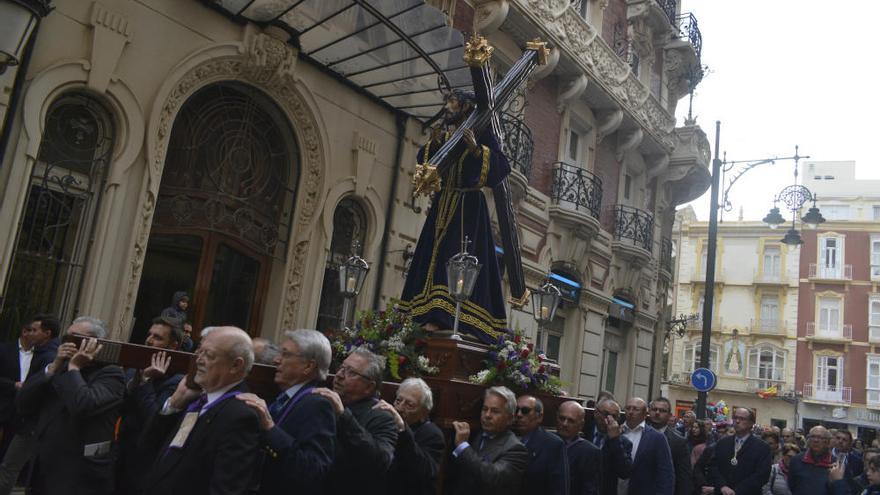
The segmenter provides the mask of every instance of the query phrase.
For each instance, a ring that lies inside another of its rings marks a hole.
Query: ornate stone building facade
[[[660,361],[654,358],[668,319],[665,296],[672,279],[670,239],[675,207],[702,194],[708,186],[709,145],[703,132],[692,122],[675,127],[675,104],[699,82],[701,38],[695,21],[670,0],[520,0],[403,2],[400,12],[385,12],[383,2],[336,3],[256,0],[107,0],[100,2],[57,0],[53,12],[43,20],[26,71],[20,100],[8,121],[10,136],[0,167],[0,227],[11,234],[0,240],[0,287],[3,331],[10,332],[32,310],[52,310],[68,320],[78,314],[96,315],[112,323],[113,337],[139,339],[149,318],[169,304],[174,290],[190,290],[194,326],[230,321],[270,339],[286,328],[338,326],[337,268],[356,240],[372,268],[355,306],[385,308],[400,292],[409,254],[416,241],[428,207],[426,200],[413,200],[410,179],[426,121],[439,103],[421,100],[434,60],[456,84],[456,32],[480,31],[496,48],[493,71],[504,74],[527,41],[539,36],[553,47],[548,65],[538,70],[503,115],[528,286],[536,287],[550,271],[567,296],[556,320],[540,336],[529,312],[509,311],[511,325],[527,329],[560,363],[570,394],[593,398],[601,388],[623,395],[646,395],[658,389]],[[12,69],[0,79],[8,89],[16,78]]]

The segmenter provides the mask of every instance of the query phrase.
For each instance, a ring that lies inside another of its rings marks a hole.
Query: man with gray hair
[[[315,330],[302,329],[285,332],[282,340],[280,357],[274,380],[282,392],[270,405],[254,394],[241,394],[236,397],[258,413],[268,455],[264,463],[260,493],[265,494],[296,493],[322,494],[327,477],[334,459],[336,428],[336,417],[331,402],[320,395],[310,393],[316,388],[322,386],[327,376],[331,359],[331,344],[323,334]]]
[[[330,495],[377,495],[385,493],[387,473],[392,463],[398,431],[390,414],[380,409],[373,408],[378,402],[377,396],[380,390],[386,360],[364,348],[358,348],[351,352],[338,369],[333,380],[333,391],[322,387],[312,391],[330,400],[337,418],[336,456],[328,481]]]
[[[145,479],[144,494],[186,493],[191,495],[212,493],[239,494],[254,492],[259,481],[260,429],[258,414],[243,401],[233,399],[247,390],[244,380],[254,363],[252,342],[247,333],[236,327],[209,327],[202,331],[201,345],[196,353],[196,371],[193,379],[188,376],[182,380],[175,391],[152,421],[144,436],[143,448],[156,454],[156,461]]]
[[[389,484],[388,493],[396,494],[431,495],[435,494],[435,484],[442,456],[445,449],[445,442],[441,430],[429,420],[429,415],[433,405],[432,391],[425,381],[419,378],[407,378],[399,385],[393,406],[381,399],[374,408],[389,412],[394,419],[399,434],[392,465],[389,472]]]
[[[482,431],[472,436],[469,423],[461,421],[452,422],[455,432],[453,458],[450,465],[452,493],[457,495],[484,494],[508,495],[512,493],[519,493],[528,461],[528,452],[524,446],[510,429],[514,419],[516,406],[516,397],[510,389],[497,385],[486,390],[484,397],[480,418]]]
[[[125,386],[123,369],[114,365],[98,365],[93,360],[102,347],[95,339],[107,337],[103,321],[90,317],[79,317],[67,329],[68,334],[85,337],[79,346],[71,342],[60,344],[55,360],[42,371],[28,378],[22,387],[16,400],[19,411],[24,415],[38,416],[34,437],[37,444],[29,487],[38,493],[47,495],[72,493],[79,494],[104,494],[113,492],[114,476],[111,448],[114,437],[114,428],[123,399]]]

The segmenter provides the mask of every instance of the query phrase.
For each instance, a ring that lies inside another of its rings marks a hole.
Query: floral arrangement
[[[354,349],[365,348],[386,358],[385,379],[400,380],[406,377],[427,374],[436,374],[440,371],[436,366],[432,366],[423,352],[427,344],[427,333],[407,315],[395,309],[385,311],[366,310],[358,314],[353,328],[347,328],[336,333],[331,340],[334,352],[334,369],[338,368],[341,363]]]
[[[484,363],[485,369],[469,377],[470,382],[485,385],[505,385],[515,389],[525,391],[533,389],[556,395],[560,394],[562,390],[562,381],[557,377],[550,374],[546,356],[542,353],[534,351],[534,345],[526,340],[524,333],[517,329],[500,336],[497,343],[489,349],[488,358]]]

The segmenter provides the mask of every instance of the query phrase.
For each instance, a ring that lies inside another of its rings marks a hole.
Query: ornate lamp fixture
[[[469,299],[473,291],[476,280],[482,266],[479,262],[478,258],[468,253],[467,246],[471,242],[466,235],[461,244],[461,251],[448,260],[446,264],[447,281],[450,297],[456,301],[456,308],[452,338],[456,340],[461,340],[458,330],[460,318],[461,304],[465,301]]]
[[[806,187],[797,183],[798,173],[798,162],[800,158],[797,147],[793,158],[795,163],[794,170],[794,184],[785,187],[774,199],[774,206],[763,220],[770,228],[775,229],[784,224],[785,220],[777,206],[777,202],[782,202],[792,214],[792,224],[780,242],[790,246],[795,246],[803,244],[803,240],[797,228],[797,214],[808,202],[812,202],[812,206],[801,219],[804,225],[813,230],[826,221],[816,206],[817,196]]]
[[[560,289],[551,283],[548,275],[548,277],[542,285],[533,291],[531,295],[533,308],[533,315],[539,327],[537,337],[537,346],[543,345],[543,336],[545,327],[553,320],[561,297],[561,293]]]
[[[8,67],[18,65],[21,61],[22,56],[33,32],[40,19],[46,16],[52,8],[49,0],[0,0],[0,74],[4,73]]]
[[[367,274],[369,270],[369,264],[362,258],[356,254],[357,246],[356,242],[352,249],[353,253],[344,264],[340,265],[339,272],[340,291],[344,299],[342,318],[343,328],[348,326],[353,299],[358,295],[362,288]]]

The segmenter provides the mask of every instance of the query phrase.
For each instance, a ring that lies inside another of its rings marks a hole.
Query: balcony
[[[551,199],[552,203],[549,209],[550,218],[562,231],[575,233],[575,237],[586,239],[598,233],[600,229],[599,217],[602,198],[602,180],[590,171],[567,163],[557,162],[554,166]]]
[[[852,281],[852,265],[850,264],[831,266],[819,265],[815,263],[810,263],[808,277],[812,281],[839,282]]]
[[[634,246],[645,250],[651,253],[653,244],[653,235],[654,219],[651,213],[640,209],[625,205],[618,204],[614,206],[614,225],[613,232],[615,240],[624,243],[630,243]]]
[[[788,285],[787,278],[781,274],[765,273],[755,274],[754,281],[754,285],[765,286],[784,286]]]
[[[805,383],[803,389],[803,397],[805,401],[810,401],[846,405],[850,405],[852,400],[852,391],[851,387],[824,386],[820,387],[810,383]]]
[[[687,41],[694,49],[698,62],[701,58],[702,38],[698,25],[696,17],[691,13],[685,13],[675,17],[675,23],[678,29],[678,38],[683,41]]]
[[[785,384],[784,380],[778,379],[756,378],[748,377],[746,384],[746,391],[755,393],[766,390],[774,385],[777,389],[777,396],[782,396],[787,392],[792,390],[785,390]]]
[[[524,122],[521,117],[508,112],[503,112],[500,116],[500,123],[504,136],[504,148],[505,154],[513,170],[520,172],[527,181],[530,181],[533,150],[533,140],[531,130]]]
[[[775,336],[780,336],[784,337],[787,333],[788,323],[786,320],[752,319],[750,323],[750,334],[754,335]]]
[[[806,338],[818,342],[827,342],[832,343],[852,341],[852,324],[830,326],[824,329],[820,327],[817,332],[816,322],[807,322],[806,327]]]

